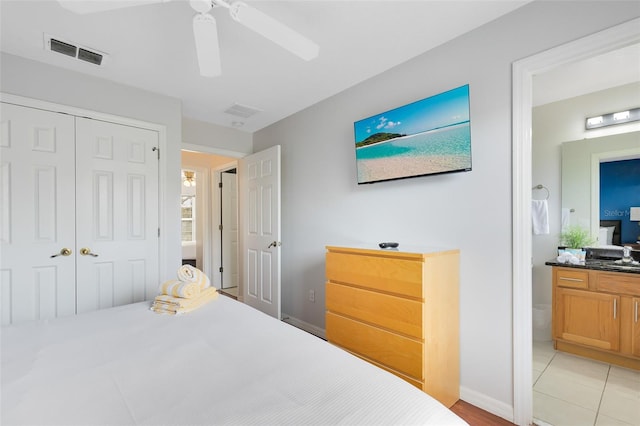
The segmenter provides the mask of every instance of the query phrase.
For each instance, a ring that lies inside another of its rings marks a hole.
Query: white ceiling
[[[246,0],[254,7],[293,28],[319,44],[320,56],[310,62],[304,61],[232,20],[225,9],[218,7],[211,11],[217,22],[221,51],[223,75],[214,79],[199,76],[192,31],[192,18],[195,13],[186,0],[173,0],[168,3],[139,6],[88,15],[76,15],[64,9],[54,0],[0,0],[0,50],[9,53],[181,99],[185,117],[229,127],[242,123],[240,130],[253,132],[286,117],[518,8],[531,0],[488,1],[484,0],[452,1],[417,0],[293,1]],[[640,45],[634,45],[608,54],[558,68],[535,77],[534,105],[540,105],[640,80]],[[44,33],[109,55],[101,67],[79,61],[44,49]],[[236,103],[262,111],[249,118],[242,118],[224,112]]]
[[[76,15],[64,9],[54,0],[1,0],[1,36],[0,49],[5,52],[181,99],[185,117],[230,127],[236,122],[243,122],[241,130],[253,132],[314,104],[520,7],[529,1],[489,1],[481,0],[459,1],[304,1],[247,0],[251,5],[314,40],[320,47],[319,57],[309,62],[304,61],[232,20],[225,9],[218,7],[211,11],[217,22],[221,51],[223,76],[208,79],[199,75],[192,31],[192,18],[195,13],[185,0],[175,0],[169,3],[146,5],[88,15]],[[44,34],[109,54],[105,65],[100,67],[44,50]],[[236,103],[262,110],[246,120],[223,112]]]
[[[534,76],[533,106],[537,106],[594,92],[635,82],[640,82],[640,44],[633,44],[617,50],[612,51],[577,62],[557,67],[547,72]],[[634,106],[640,106],[640,99],[639,104]]]

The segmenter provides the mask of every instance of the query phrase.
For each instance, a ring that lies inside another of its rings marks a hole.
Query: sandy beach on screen
[[[443,172],[462,169],[470,167],[471,164],[469,155],[460,156],[450,155],[451,156],[433,155],[434,156],[410,157],[392,157],[388,158],[359,160],[358,167],[358,178],[359,182],[363,182],[390,179],[409,176]]]

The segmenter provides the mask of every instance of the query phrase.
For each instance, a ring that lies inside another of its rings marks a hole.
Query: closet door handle
[[[50,256],[50,258],[54,258],[58,256],[67,256],[71,255],[72,251],[68,248],[62,248],[59,253],[54,254]]]
[[[92,253],[90,248],[88,248],[84,247],[86,248],[81,248],[80,253],[83,256],[87,256],[98,257],[98,254]]]

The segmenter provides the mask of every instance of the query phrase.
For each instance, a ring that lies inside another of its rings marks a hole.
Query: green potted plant
[[[581,260],[585,260],[585,252],[584,248],[591,245],[596,241],[591,236],[588,230],[578,225],[572,225],[563,230],[560,235],[560,239],[559,254],[565,251],[573,254]]]

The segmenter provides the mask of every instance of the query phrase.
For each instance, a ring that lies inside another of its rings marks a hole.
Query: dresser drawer
[[[329,281],[349,284],[361,287],[421,299],[423,295],[422,284],[422,273],[423,265],[422,261],[371,255],[362,255],[345,253],[327,252],[326,257],[326,274]]]
[[[589,275],[588,271],[583,270],[579,270],[567,268],[554,268],[556,276],[556,285],[564,287],[586,289],[589,287]]]
[[[424,348],[421,342],[386,331],[327,311],[326,322],[327,338],[329,342],[336,344],[363,357],[419,380],[424,380],[422,361],[422,356]]]
[[[326,285],[326,310],[340,314],[396,332],[419,339],[423,339],[423,303],[413,300],[329,282]]]

